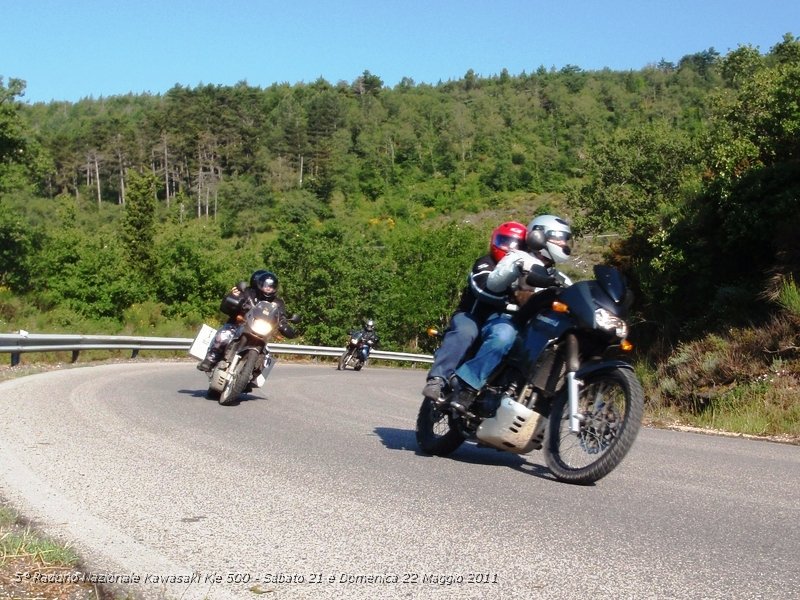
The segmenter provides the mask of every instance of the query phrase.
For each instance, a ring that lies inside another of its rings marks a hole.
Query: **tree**
[[[570,194],[571,199],[586,211],[579,225],[593,231],[637,232],[643,236],[659,230],[677,213],[682,205],[683,191],[698,180],[692,161],[696,151],[690,137],[679,131],[675,131],[662,121],[651,124],[615,133],[611,138],[594,147],[588,156],[586,168],[590,176],[588,182]]]
[[[125,212],[122,227],[122,240],[127,253],[129,264],[133,271],[137,272],[146,280],[151,278],[154,272],[155,263],[154,248],[155,226],[155,191],[157,184],[156,176],[151,173],[141,174],[131,170],[129,177],[128,199],[125,205]]]
[[[34,250],[34,243],[35,235],[30,226],[25,223],[0,201],[0,287],[7,286],[15,290],[24,291],[29,277],[29,262]]]
[[[32,189],[37,180],[49,167],[46,155],[43,154],[39,145],[31,136],[22,117],[20,105],[15,99],[24,95],[25,83],[22,79],[11,78],[6,87],[0,75],[0,194],[13,190]]]
[[[21,162],[21,155],[25,147],[25,139],[17,105],[14,98],[24,95],[25,82],[15,78],[10,79],[7,88],[3,82],[4,78],[0,77],[0,162],[8,163],[13,162]]]

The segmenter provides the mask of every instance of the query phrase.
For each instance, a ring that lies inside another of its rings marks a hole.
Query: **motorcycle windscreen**
[[[616,268],[603,265],[595,265],[594,270],[597,286],[601,292],[596,298],[601,306],[606,309],[619,316],[625,316],[633,302],[633,296],[627,285],[624,277]],[[611,304],[607,303],[610,299]]]

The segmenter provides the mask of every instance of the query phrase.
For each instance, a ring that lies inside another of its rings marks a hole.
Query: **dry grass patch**
[[[30,524],[24,522],[14,510],[0,501],[0,600],[109,600],[111,596],[95,586],[82,580],[79,558],[69,545],[56,543],[34,530]]]

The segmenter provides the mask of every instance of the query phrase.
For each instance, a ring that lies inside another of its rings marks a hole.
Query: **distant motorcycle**
[[[365,339],[363,330],[358,332],[353,332],[349,335],[347,344],[343,352],[339,358],[337,370],[344,370],[348,365],[352,366],[355,371],[360,371],[367,363],[371,349],[374,343],[372,339]]]
[[[438,400],[424,399],[417,416],[416,437],[420,448],[426,453],[444,456],[453,452],[467,439],[475,440],[481,445],[522,455],[543,447],[548,467],[558,480],[585,485],[601,479],[619,464],[634,442],[642,420],[644,399],[643,389],[630,364],[612,355],[633,348],[627,340],[628,326],[624,320],[630,303],[627,287],[620,273],[614,268],[600,265],[594,267],[595,279],[559,288],[555,279],[542,267],[534,267],[527,279],[530,285],[546,289],[533,296],[516,315],[520,328],[515,344],[491,376],[466,415],[450,407],[448,396]]]
[[[236,330],[232,339],[225,349],[223,357],[209,374],[208,398],[217,398],[220,405],[227,405],[234,403],[242,393],[263,386],[276,361],[269,351],[268,342],[278,329],[280,310],[276,303],[267,301],[258,301],[245,315],[243,321]],[[301,319],[296,315],[289,320],[296,323]]]

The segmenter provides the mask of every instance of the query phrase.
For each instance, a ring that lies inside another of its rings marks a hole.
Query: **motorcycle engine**
[[[475,408],[478,414],[483,417],[488,418],[492,417],[496,414],[497,410],[500,406],[504,392],[496,389],[487,389],[476,401]]]

